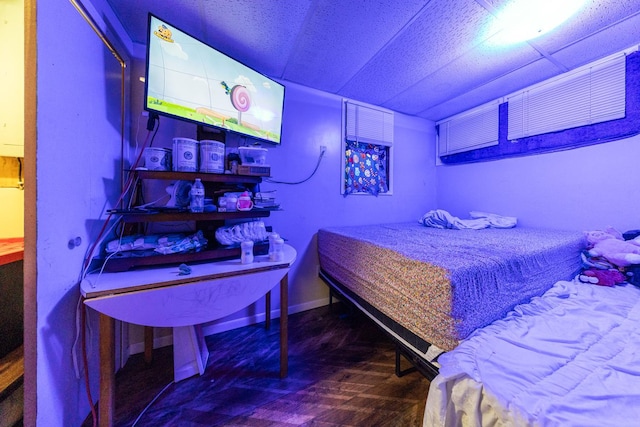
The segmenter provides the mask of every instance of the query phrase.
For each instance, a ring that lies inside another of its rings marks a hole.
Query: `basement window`
[[[493,146],[498,144],[499,117],[499,101],[494,101],[441,121],[437,123],[438,138],[437,143],[439,156],[448,155],[477,149],[485,147]]]
[[[625,55],[621,54],[550,80],[507,98],[508,102],[508,139],[511,140],[604,122],[625,117]]]
[[[499,132],[497,145],[483,146],[472,146],[470,150],[460,151],[446,139],[448,130],[439,122],[439,160],[445,164],[458,164],[559,151],[628,138],[640,134],[640,110],[635,107],[640,99],[640,53],[636,46],[626,50],[505,96],[498,107]]]
[[[341,194],[346,196],[353,194],[388,195],[392,194],[391,158],[392,154],[394,117],[391,111],[372,106],[351,101],[344,101],[343,106],[344,131],[343,146],[344,151],[341,186]]]

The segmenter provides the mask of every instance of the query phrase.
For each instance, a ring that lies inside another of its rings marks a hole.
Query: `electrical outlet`
[[[324,154],[326,151],[327,147],[323,145],[321,145],[320,148],[320,154]]]

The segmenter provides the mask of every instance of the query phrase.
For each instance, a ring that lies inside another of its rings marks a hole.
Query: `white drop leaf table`
[[[267,255],[256,256],[253,263],[243,264],[237,259],[189,265],[191,273],[181,276],[179,266],[145,268],[127,271],[87,275],[81,283],[81,291],[85,304],[100,313],[100,380],[99,415],[100,426],[112,426],[115,403],[115,348],[114,319],[130,323],[146,326],[174,328],[174,380],[178,381],[205,370],[208,354],[201,329],[198,325],[225,317],[253,303],[263,296],[267,296],[266,321],[270,322],[270,291],[276,284],[280,283],[280,378],[287,377],[288,361],[287,355],[288,273],[297,255],[294,248],[285,244],[283,261],[272,262]]]

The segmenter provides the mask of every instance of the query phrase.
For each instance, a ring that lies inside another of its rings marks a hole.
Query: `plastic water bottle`
[[[203,185],[200,178],[196,178],[190,192],[190,211],[195,213],[204,212],[204,197],[205,193]]]

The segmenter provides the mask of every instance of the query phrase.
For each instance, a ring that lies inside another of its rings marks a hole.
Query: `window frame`
[[[346,159],[347,141],[376,145],[380,147],[384,147],[386,151],[386,167],[387,191],[378,193],[376,196],[389,196],[393,195],[393,170],[394,122],[394,111],[377,106],[347,99],[342,99],[342,130],[341,143],[340,192],[343,196],[352,195],[375,195],[365,191],[347,192],[346,177]],[[357,134],[355,138],[348,138],[347,117],[349,104],[354,105],[359,112],[360,108],[372,110],[373,114],[377,112],[391,116],[384,119],[383,130],[385,141],[367,137],[358,138]],[[390,126],[390,131],[387,131],[387,126]]]

